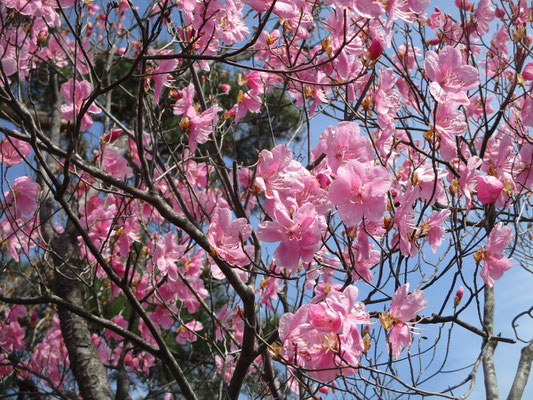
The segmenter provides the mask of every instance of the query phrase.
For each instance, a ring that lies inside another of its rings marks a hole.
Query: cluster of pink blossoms
[[[300,367],[312,378],[324,382],[332,381],[339,373],[348,376],[356,374],[359,356],[367,350],[361,334],[361,325],[370,324],[370,318],[363,303],[356,301],[358,291],[355,286],[349,286],[342,293],[339,286],[321,283],[317,287],[317,294],[310,303],[299,308],[296,313],[286,313],[281,317],[279,325],[279,337],[282,342],[281,348],[277,350],[276,356],[288,364]],[[379,315],[383,329],[389,329],[388,342],[392,355],[398,359],[404,347],[409,348],[412,342],[412,327],[408,324],[428,305],[421,290],[409,293],[409,283],[397,289],[392,301],[390,310]]]
[[[333,380],[340,372],[345,376],[350,376],[356,373],[359,358],[364,350],[364,344],[359,329],[359,325],[369,323],[369,316],[365,311],[364,304],[356,301],[358,291],[355,286],[350,286],[343,292],[338,291],[332,286],[323,284],[319,286],[322,290],[320,294],[311,300],[310,304],[300,307],[295,314],[287,313],[282,316],[279,323],[279,338],[283,342],[278,357],[289,365],[294,365],[302,368],[308,375],[314,379],[325,382]]]

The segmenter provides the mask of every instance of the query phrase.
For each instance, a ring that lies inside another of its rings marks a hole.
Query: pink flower
[[[321,233],[319,227],[318,215],[313,205],[309,203],[306,204],[295,211],[287,209],[279,200],[275,205],[273,210],[272,221],[265,221],[260,223],[258,227],[257,234],[260,239],[267,242],[281,242],[274,254],[273,260],[276,265],[290,269],[296,269],[300,258],[305,262],[311,262],[314,254],[320,247]]]
[[[5,138],[0,141],[0,162],[4,163],[9,167],[10,166],[21,163],[29,154],[31,150],[31,146],[29,143],[13,138]]]
[[[270,151],[265,149],[260,152],[258,166],[257,166],[255,183],[258,189],[264,191],[267,198],[274,198],[274,191],[279,192],[280,196],[293,194],[303,189],[303,184],[296,167],[298,163],[292,159],[292,151],[285,145],[279,145]]]
[[[378,124],[383,129],[394,127],[394,119],[402,104],[401,101],[401,95],[398,89],[395,88],[397,78],[394,74],[394,70],[390,69],[381,69],[378,78],[378,87],[374,94],[373,98],[375,103],[375,108],[378,115]]]
[[[468,211],[471,207],[472,197],[472,192],[474,191],[476,179],[476,176],[479,175],[478,167],[482,164],[482,160],[478,156],[473,156],[468,159],[467,166],[460,169],[459,187],[462,193],[466,199],[466,208]]]
[[[262,102],[257,92],[251,91],[248,93],[244,93],[242,90],[237,97],[237,102],[230,111],[235,111],[235,121],[236,123],[246,116],[247,112],[258,113],[260,110]]]
[[[195,333],[203,329],[203,324],[200,322],[195,320],[184,325],[180,325],[177,331],[178,335],[176,337],[176,341],[180,344],[184,344],[187,342],[194,342],[197,340],[197,336],[199,336]]]
[[[185,130],[189,130],[189,146],[192,153],[195,152],[197,144],[201,144],[206,143],[209,135],[213,131],[213,126],[217,123],[218,119],[217,113],[222,109],[216,105],[213,105],[202,113],[191,118],[186,117],[181,121],[180,126]]]
[[[487,245],[476,252],[476,261],[483,259],[484,261],[484,266],[481,270],[481,276],[487,286],[493,287],[494,281],[500,279],[503,273],[511,268],[511,262],[503,253],[506,247],[514,236],[511,225],[504,226],[501,222],[497,223],[489,234]]]
[[[107,145],[103,151],[102,163],[102,167],[103,171],[118,179],[131,178],[133,174],[131,167],[129,167],[125,158],[118,153],[117,149],[116,149]]]
[[[533,99],[530,94],[529,96],[527,93],[524,97],[523,103],[520,115],[522,120],[522,122],[525,126],[529,126],[529,127],[533,126]]]
[[[60,107],[64,118],[68,121],[74,120],[75,116],[79,114],[87,98],[91,95],[93,88],[90,82],[86,81],[76,82],[75,83],[73,77],[61,86],[61,92],[66,100],[71,102],[71,104],[65,104]],[[101,109],[92,103],[84,115],[83,115],[80,126],[81,131],[84,131],[88,129],[92,126],[93,122],[92,118],[87,113],[100,113]]]
[[[385,211],[386,201],[386,195],[391,185],[390,177],[387,171],[384,167],[365,164],[352,160],[339,167],[336,180],[331,184],[329,192],[329,198],[332,203],[337,206],[340,218],[348,226],[355,225],[364,217],[371,221],[375,221],[383,217]]]
[[[360,129],[357,123],[353,122],[342,122],[335,126],[330,126],[323,131],[320,137],[319,148],[326,153],[328,163],[333,173],[337,173],[337,169],[345,162],[351,160],[356,160],[363,163],[373,160],[374,156],[372,145],[369,139],[360,135]]]
[[[364,228],[360,226],[357,233],[357,242],[353,249],[354,256],[353,265],[354,269],[352,275],[354,282],[358,281],[360,276],[367,284],[373,281],[373,274],[369,267],[377,264],[381,258],[381,253],[374,249],[374,244],[369,241],[369,237]]]
[[[23,214],[29,216],[33,215],[37,207],[37,200],[40,190],[40,186],[27,176],[23,176],[15,179],[10,191],[3,192],[8,207],[14,207],[15,215],[19,215]]]
[[[409,283],[405,284],[397,289],[391,303],[390,314],[394,317],[405,322],[414,318],[428,305],[428,301],[424,299],[424,293],[420,290],[416,290],[409,294]]]
[[[174,71],[178,64],[178,59],[166,59],[161,62],[159,66],[153,70],[152,74],[152,78],[154,81],[154,95],[157,102],[159,100],[160,94],[164,85],[168,81],[169,73]],[[170,52],[168,51],[160,53],[163,54],[167,54]]]
[[[424,12],[429,5],[430,4],[430,0],[408,0],[408,4],[410,9],[416,13],[420,13]]]
[[[194,98],[195,92],[193,83],[190,83],[187,87],[182,90],[178,91],[180,98],[176,103],[174,107],[174,115],[184,115],[190,118],[195,117],[197,114],[196,110],[194,106]]]
[[[533,61],[531,61],[525,66],[522,73],[522,77],[527,81],[533,81]]]
[[[355,10],[363,17],[371,19],[377,18],[385,12],[385,7],[380,1],[376,0],[357,0],[354,4]]]
[[[445,229],[443,225],[444,220],[451,214],[450,210],[446,209],[439,212],[435,212],[431,214],[426,222],[424,222],[421,228],[421,232],[427,235],[426,238],[434,254],[436,253],[436,247],[440,246]]]
[[[371,43],[368,49],[368,53],[367,53],[369,61],[370,60],[376,60],[380,57],[383,52],[385,46],[385,42],[383,38],[378,36],[378,37],[373,38]]]
[[[430,85],[430,91],[434,98],[440,103],[445,103],[452,100],[459,104],[468,105],[469,101],[465,91],[475,88],[479,83],[479,75],[477,69],[464,63],[463,57],[459,49],[449,46],[445,46],[438,54],[433,51],[428,51],[425,59],[424,66],[427,76],[432,82]]]
[[[154,233],[154,236],[150,246],[153,252],[153,258],[156,266],[160,273],[164,275],[168,273],[170,278],[173,280],[178,280],[178,278],[176,262],[180,260],[183,255],[184,246],[179,246],[177,239],[174,233],[170,232],[164,236],[160,236]]]
[[[123,328],[126,329],[128,328],[128,321],[125,320],[122,315],[118,315],[112,318],[111,317],[111,321]],[[108,329],[105,329],[104,335],[107,339],[112,338],[119,341],[124,339],[123,338],[120,334]]]
[[[215,35],[223,41],[226,45],[230,45],[241,42],[246,38],[249,33],[249,29],[243,19],[242,9],[244,4],[240,1],[230,0],[226,0],[226,6],[221,11],[223,15],[216,15],[220,22],[220,23],[215,30]]]
[[[332,290],[328,292],[326,298],[320,297],[312,299],[312,303],[299,308],[295,314],[287,313],[282,316],[279,323],[279,336],[282,343],[280,354],[283,360],[293,365],[304,368],[312,378],[323,382],[332,381],[341,371],[345,377],[355,374],[359,358],[364,348],[358,325],[368,323],[368,315],[364,310],[364,304],[356,301],[358,292],[356,286],[350,286],[343,292]]]
[[[477,18],[477,33],[481,36],[489,32],[489,28],[488,23],[492,21],[495,17],[495,10],[491,5],[493,0],[480,0],[475,11],[475,15]]]
[[[489,204],[493,203],[497,200],[501,193],[504,187],[504,183],[497,178],[493,176],[481,176],[476,176],[477,186],[476,185],[477,195],[478,199],[484,204]]]
[[[412,332],[407,322],[413,319],[426,307],[428,302],[424,298],[424,293],[420,290],[416,290],[409,295],[409,282],[397,289],[391,303],[389,314],[385,313],[380,317],[382,326],[387,329],[392,326],[389,336],[389,340],[393,357],[398,359],[404,347],[409,348],[412,342]]]
[[[222,92],[227,94],[230,90],[231,89],[231,85],[227,84],[220,84],[219,86],[222,91]]]
[[[412,186],[407,191],[396,198],[396,202],[400,203],[395,212],[394,217],[395,228],[397,229],[398,233],[393,242],[399,242],[400,252],[407,257],[413,257],[417,252],[416,239],[412,234],[416,227],[413,205],[416,193]]]
[[[208,239],[212,248],[216,253],[220,257],[232,265],[244,266],[250,263],[250,259],[251,253],[248,257],[244,251],[243,247],[251,234],[252,228],[247,222],[246,218],[240,218],[232,221],[232,215],[231,210],[227,208],[217,207],[213,214],[208,234]]]

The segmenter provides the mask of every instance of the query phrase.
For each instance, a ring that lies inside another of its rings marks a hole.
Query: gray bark
[[[533,339],[529,344],[522,349],[519,363],[513,384],[510,392],[507,400],[518,400],[522,399],[523,393],[527,384],[533,360]]]
[[[483,351],[482,362],[484,374],[484,379],[486,395],[486,400],[499,400],[498,385],[495,368],[494,359],[494,352],[498,341],[492,339],[494,331],[494,320],[495,304],[494,289],[487,286],[485,286],[484,295],[484,318],[483,322],[484,328],[487,334],[487,338],[488,342],[485,342]]]

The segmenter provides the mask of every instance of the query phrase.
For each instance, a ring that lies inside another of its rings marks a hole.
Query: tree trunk
[[[96,351],[87,322],[84,318],[72,313],[61,307],[57,307],[63,338],[68,351],[70,366],[78,385],[81,394],[85,400],[113,400],[113,394],[108,381],[106,371]],[[54,292],[68,302],[82,308],[85,306],[84,299],[85,287],[79,277],[83,272],[83,263],[79,256],[79,250],[76,232],[72,224],[68,223],[65,232],[52,241],[51,246],[54,257],[54,264],[57,269],[53,284]]]

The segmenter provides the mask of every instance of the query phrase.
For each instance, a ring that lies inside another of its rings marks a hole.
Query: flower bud
[[[455,0],[455,4],[458,8],[463,10],[466,11],[470,10],[471,6],[471,3],[467,0]]]
[[[495,11],[495,16],[500,19],[502,19],[505,15],[505,11],[501,8],[497,7]]]
[[[384,48],[384,43],[383,39],[378,37],[373,39],[370,46],[368,50],[368,58],[371,60],[376,60],[380,57],[383,52]]]
[[[229,84],[222,84],[219,86],[223,93],[228,93],[231,87]]]
[[[454,298],[454,308],[457,308],[461,301],[464,293],[464,289],[461,285],[458,289]]]
[[[533,79],[533,61],[530,61],[524,68],[522,74],[523,79],[527,81],[532,81]]]

